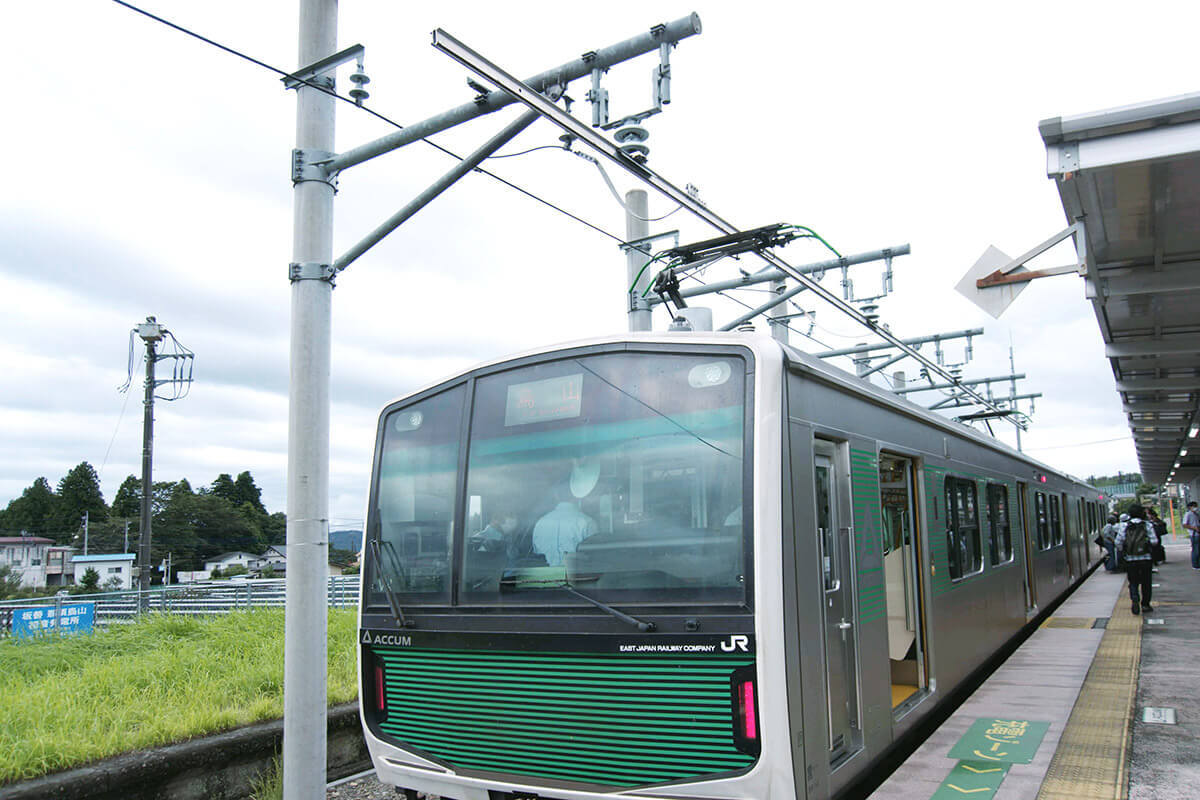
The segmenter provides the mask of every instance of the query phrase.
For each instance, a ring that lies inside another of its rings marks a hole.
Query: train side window
[[[1048,511],[1047,504],[1047,498],[1045,494],[1041,492],[1035,492],[1035,502],[1036,524],[1039,550],[1048,550],[1052,545],[1052,540],[1050,532]]]
[[[1007,487],[989,483],[987,487],[987,504],[986,511],[989,530],[989,549],[993,565],[1009,563],[1013,558],[1011,530],[1009,515]]]
[[[947,477],[945,483],[947,509],[947,553],[952,581],[982,571],[982,555],[976,487],[973,481]]]
[[[1052,545],[1057,546],[1063,544],[1063,535],[1062,522],[1059,497],[1056,495],[1051,495],[1049,499],[1050,503],[1049,507],[1050,511],[1050,529],[1053,536]]]

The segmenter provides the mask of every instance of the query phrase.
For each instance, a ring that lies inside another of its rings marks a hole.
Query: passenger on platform
[[[1141,506],[1135,505],[1129,508],[1128,520],[1119,532],[1115,541],[1116,549],[1123,554],[1129,581],[1129,588],[1132,605],[1132,613],[1136,615],[1143,611],[1152,611],[1151,596],[1152,547],[1159,542],[1152,525],[1146,521],[1147,514]]]
[[[1123,551],[1116,545],[1116,536],[1119,536],[1128,523],[1130,516],[1126,513],[1119,514],[1119,518],[1114,537],[1114,549],[1116,552],[1117,566],[1117,570],[1121,572],[1126,572],[1126,564]]]
[[[1117,562],[1115,544],[1115,539],[1117,534],[1119,518],[1116,514],[1110,514],[1107,521],[1101,532],[1102,541],[1107,554],[1105,562],[1105,568],[1107,572],[1115,572],[1117,569]]]
[[[1149,516],[1148,523],[1153,527],[1159,543],[1152,548],[1153,562],[1155,565],[1166,562],[1166,555],[1164,543],[1167,532],[1167,523],[1161,519],[1157,511],[1152,507],[1146,509]]]
[[[1191,546],[1191,562],[1193,570],[1200,570],[1200,512],[1196,501],[1190,501],[1187,506],[1187,511],[1184,517],[1183,524],[1184,528],[1188,530]]]

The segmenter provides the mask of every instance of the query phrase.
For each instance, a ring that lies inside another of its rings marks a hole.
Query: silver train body
[[[1091,543],[1103,514],[1095,490],[981,434],[766,337],[738,334],[632,334],[547,349],[488,364],[389,404],[381,416],[369,511],[360,623],[361,701],[365,735],[381,780],[412,790],[463,800],[643,798],[790,800],[836,797],[854,786],[941,702],[1084,575],[1098,557]]]

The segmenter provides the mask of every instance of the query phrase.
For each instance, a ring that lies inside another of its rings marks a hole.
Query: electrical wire
[[[1112,439],[1100,440],[1065,445],[1034,447],[1033,448],[1027,447],[1023,449],[1027,451],[1038,450],[1048,450],[1065,449],[1118,442],[1128,441],[1133,438],[1129,435]]]
[[[98,479],[102,479],[104,471],[114,443],[117,436],[126,411],[129,400],[132,393],[125,392],[125,397],[111,438],[106,450],[99,469],[97,471],[97,475]]]
[[[110,0],[121,6],[230,54],[283,77],[292,77],[293,74],[202,35],[123,0]],[[623,244],[624,240],[541,197],[481,167],[476,167],[474,171],[481,173],[527,196],[617,242]],[[293,78],[299,83],[327,94],[373,116],[402,131],[405,126],[380,113],[362,105],[353,99],[311,81]],[[462,157],[427,138],[421,138],[422,142],[460,161]]]
[[[492,160],[522,156],[534,152],[547,149],[562,150],[563,148],[558,145],[543,145],[530,148],[519,152],[489,156],[487,160]]]
[[[677,205],[675,209],[660,217],[643,217],[634,212],[627,204],[620,195],[610,177],[599,160],[587,154],[572,150],[567,151],[595,165],[613,196],[629,215],[641,221],[650,222],[657,222],[666,219],[679,211],[683,208],[682,204]]]

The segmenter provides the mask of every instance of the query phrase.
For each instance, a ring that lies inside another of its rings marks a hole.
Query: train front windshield
[[[746,363],[740,356],[602,353],[533,364],[487,375],[393,411],[386,416],[374,500],[379,546],[368,577],[370,605],[385,605],[387,588],[402,605],[587,605],[572,589],[611,604],[745,604],[749,533],[749,483],[745,443]]]

